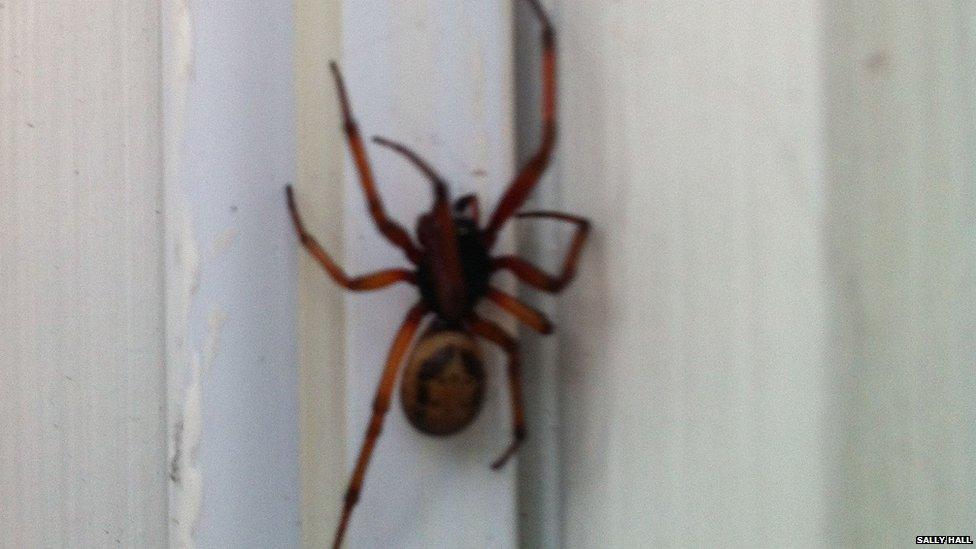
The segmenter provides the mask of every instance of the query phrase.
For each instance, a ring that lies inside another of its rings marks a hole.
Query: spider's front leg
[[[386,213],[376,187],[370,164],[366,152],[364,143],[357,124],[352,114],[351,108],[343,79],[337,64],[333,61],[330,66],[335,79],[341,105],[345,134],[358,171],[361,185],[366,196],[369,211],[379,231],[392,243],[401,249],[415,265],[420,261],[421,254],[404,228],[394,220],[390,219]]]
[[[306,231],[296,205],[292,188],[289,184],[286,188],[286,196],[294,227],[302,244],[309,252],[323,267],[333,280],[342,287],[354,291],[370,291],[380,289],[399,282],[405,282],[416,284],[415,274],[411,271],[403,269],[390,269],[356,277],[349,277],[344,271],[330,256],[311,234]]]
[[[516,217],[523,218],[548,218],[573,223],[576,227],[570,246],[559,274],[554,276],[547,273],[525,260],[513,255],[502,256],[492,259],[492,271],[509,270],[520,280],[535,288],[551,293],[557,293],[566,287],[572,280],[575,274],[580,253],[589,233],[590,223],[586,218],[558,212],[543,211],[522,212]]]
[[[485,241],[489,247],[494,244],[498,233],[508,219],[521,207],[548,167],[556,139],[556,46],[555,31],[538,0],[527,0],[542,25],[543,58],[542,129],[542,138],[539,148],[517,175],[498,203],[485,230]]]
[[[526,435],[524,412],[524,406],[522,396],[520,359],[516,340],[496,324],[492,322],[481,318],[476,315],[472,315],[469,326],[472,332],[500,346],[508,356],[507,374],[510,388],[512,408],[513,430],[513,441],[498,459],[491,464],[491,469],[499,469],[514,455]]]

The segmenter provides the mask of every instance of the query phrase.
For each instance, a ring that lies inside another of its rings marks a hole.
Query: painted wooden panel
[[[164,33],[166,82],[167,304],[168,313],[171,492],[170,507],[173,545],[211,547],[295,547],[300,541],[299,445],[295,239],[285,205],[284,187],[295,178],[294,53],[292,6],[288,3],[252,4],[204,1],[167,3]]]
[[[301,482],[301,546],[312,548],[331,546],[347,479],[346,455],[345,344],[346,334],[344,296],[313,259],[295,241],[293,247],[300,263],[298,300],[300,356]],[[329,61],[341,57],[342,0],[301,0],[295,2],[296,42],[296,130],[298,158],[296,191],[304,221],[320,242],[344,264],[342,220],[344,215],[344,162],[346,155],[335,88],[328,67]]]
[[[559,182],[562,207],[591,217],[596,227],[574,285],[559,299],[560,449],[563,543],[565,547],[729,546],[815,544],[825,530],[825,348],[827,344],[822,238],[825,177],[822,156],[820,15],[817,2],[691,2],[626,0],[615,2],[560,2],[557,17],[561,32],[563,83]]]
[[[162,169],[160,127],[159,3],[153,2],[0,2],[0,311],[0,547],[164,547],[167,543],[163,304]]]
[[[854,3],[825,1],[828,145],[827,236],[831,283],[830,408],[836,455],[830,475],[832,521],[847,546],[893,545],[936,532],[971,532],[976,520],[976,359],[976,105],[976,8],[968,1],[909,3],[895,1]]]
[[[559,3],[564,78],[560,201],[567,209],[588,212],[598,227],[575,286],[563,300],[557,362],[560,373],[560,453],[563,544],[567,547],[724,544],[731,545],[888,545],[910,542],[923,532],[961,532],[974,522],[976,488],[973,389],[974,265],[974,10],[969,2],[906,3],[894,2],[706,3],[625,1]]]

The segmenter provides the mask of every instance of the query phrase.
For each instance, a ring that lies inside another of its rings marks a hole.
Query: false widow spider
[[[403,281],[417,287],[421,298],[408,312],[394,339],[375,396],[372,416],[345,496],[342,514],[333,545],[339,547],[358,499],[368,465],[388,410],[401,364],[426,316],[432,314],[435,318],[420,335],[407,362],[401,385],[401,401],[408,420],[420,431],[434,435],[450,435],[472,422],[481,406],[485,373],[473,336],[479,336],[501,347],[506,353],[513,422],[513,441],[490,467],[498,470],[516,451],[526,433],[517,342],[498,325],[477,315],[473,308],[485,298],[541,334],[552,333],[552,324],[542,313],[490,285],[492,274],[506,269],[527,285],[553,294],[562,290],[574,277],[578,258],[590,229],[587,219],[559,212],[537,211],[516,213],[548,167],[556,139],[556,55],[555,32],[538,0],[526,0],[542,26],[543,64],[542,143],[507,188],[485,226],[481,226],[477,195],[464,195],[451,204],[447,183],[432,167],[405,145],[377,136],[373,141],[402,155],[431,181],[435,201],[430,211],[417,220],[417,245],[401,225],[387,217],[378,194],[362,137],[354,120],[343,79],[336,63],[330,63],[338,91],[345,132],[372,219],[383,236],[403,251],[416,270],[390,269],[350,278],[306,230],[297,209],[291,185],[286,188],[287,202],[299,240],[338,285],[353,291],[374,291]],[[490,256],[499,232],[511,217],[553,219],[574,224],[576,229],[559,274],[554,276],[515,255]]]

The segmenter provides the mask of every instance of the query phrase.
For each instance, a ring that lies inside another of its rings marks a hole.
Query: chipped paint
[[[184,134],[187,90],[193,77],[193,29],[191,13],[188,2],[184,0],[165,4],[163,22],[164,118],[164,175],[166,232],[165,236],[166,290],[167,315],[166,325],[170,474],[169,513],[170,517],[169,546],[189,549],[195,546],[193,536],[201,508],[203,479],[194,462],[203,426],[200,411],[202,397],[200,355],[190,349],[190,315],[199,284],[200,256],[188,208],[180,169]]]
[[[208,257],[208,259],[215,259],[225,253],[229,249],[236,239],[239,233],[238,229],[232,228],[228,228],[221,233],[213,240]]]
[[[194,548],[193,533],[199,514],[202,498],[202,477],[195,463],[202,427],[200,409],[202,400],[200,354],[189,350],[189,320],[194,298],[198,291],[200,269],[199,254],[191,223],[185,209],[181,209],[179,237],[174,244],[175,262],[170,271],[180,274],[177,294],[168,296],[168,302],[178,304],[177,311],[171,312],[168,319],[168,339],[176,344],[169,352],[170,363],[171,467],[170,517],[173,527],[170,532],[172,546],[183,548]],[[208,350],[208,358],[212,359],[216,346]]]
[[[174,452],[170,477],[180,494],[180,503],[173,521],[178,527],[176,541],[177,547],[186,548],[195,547],[193,535],[200,515],[203,497],[203,480],[201,471],[197,464],[196,459],[202,436],[203,427],[202,414],[204,376],[211,370],[216,358],[219,347],[219,336],[226,316],[219,308],[215,308],[209,316],[207,337],[202,352],[192,352],[189,367],[190,380],[185,392],[180,420],[174,428]]]
[[[297,399],[294,342],[293,301],[292,250],[282,245],[288,219],[281,195],[282,186],[294,179],[293,121],[290,61],[292,52],[290,6],[282,3],[257,10],[239,3],[192,3],[165,4],[164,55],[166,99],[168,254],[169,388],[169,429],[173,480],[170,485],[171,541],[172,546],[290,546],[298,537],[298,468],[296,459],[298,442]],[[238,483],[219,480],[253,473],[261,476],[281,498],[268,499]],[[242,394],[242,388],[270,375],[259,394]],[[253,445],[272,440],[279,453],[255,452]],[[257,100],[268,117],[247,114]],[[253,140],[254,135],[270,141],[268,147]],[[219,334],[223,333],[232,344],[220,345]],[[248,437],[227,436],[244,428]],[[212,70],[216,66],[242,69]],[[252,80],[254,73],[269,77]]]
[[[201,409],[202,405],[201,368],[199,355],[195,353],[191,357],[190,384],[185,393],[182,416],[177,433],[178,439],[173,443],[181,450],[174,455],[174,464],[171,476],[180,494],[180,503],[176,515],[171,518],[177,526],[175,543],[178,548],[195,548],[193,533],[198,520],[202,502],[202,476],[196,464],[196,456],[202,432],[202,420]]]
[[[204,372],[208,372],[214,363],[219,346],[220,341],[219,336],[227,316],[220,308],[214,308],[211,312],[208,318],[208,328],[207,337],[203,348],[204,368]]]

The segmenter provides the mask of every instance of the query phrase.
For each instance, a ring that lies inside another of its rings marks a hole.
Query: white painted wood
[[[597,228],[575,286],[560,302],[560,453],[563,545],[567,547],[677,545],[894,545],[926,532],[969,531],[976,515],[974,377],[974,184],[976,108],[976,15],[970,2],[908,3],[897,2],[697,3],[632,1],[561,3],[556,20],[561,33],[563,73],[560,195],[565,209],[590,214]],[[543,485],[536,506],[554,497]]]
[[[0,2],[0,312],[0,547],[163,547],[167,545],[162,243],[162,168],[160,130],[159,3],[121,1],[40,3],[16,0]]]
[[[564,547],[736,546],[817,544],[826,530],[825,334],[823,229],[824,171],[821,155],[820,21],[817,2],[697,2],[625,0],[616,2],[561,2],[556,20],[561,34],[562,112],[559,179],[563,209],[590,216],[596,227],[575,283],[560,299],[560,436]]]
[[[510,2],[460,2],[437,0],[410,3],[370,0],[344,3],[342,61],[355,113],[366,137],[378,134],[409,144],[445,175],[455,196],[476,190],[488,211],[513,173],[511,9]],[[408,426],[396,399],[376,451],[349,534],[349,547],[511,547],[515,544],[514,465],[495,473],[487,466],[508,443],[512,431],[502,363],[494,353],[485,408],[474,424],[464,432],[444,440],[421,435]],[[416,290],[405,286],[381,294],[347,296],[347,462],[351,468],[361,444],[383,362],[394,333],[411,303],[417,299]],[[359,273],[407,263],[400,252],[384,241],[367,216],[362,192],[347,160],[345,203],[345,264],[349,272]],[[369,147],[379,186],[391,214],[413,231],[416,216],[432,202],[429,183],[401,158],[387,150]]]
[[[345,313],[343,292],[327,277],[319,264],[300,248],[293,246],[299,258],[299,315],[301,422],[301,546],[311,548],[331,546],[346,485]],[[343,263],[342,221],[344,213],[344,162],[346,155],[335,88],[327,63],[341,55],[341,0],[300,0],[295,2],[296,44],[296,123],[298,156],[297,195],[304,221],[320,242]]]
[[[166,5],[166,113],[168,325],[170,348],[171,509],[174,546],[229,547],[293,547],[299,544],[299,468],[295,242],[284,200],[284,186],[295,178],[292,11],[289,3],[252,4],[219,2],[177,2]]]
[[[827,26],[827,109],[830,180],[826,209],[832,296],[830,410],[837,454],[831,474],[831,520],[843,545],[901,545],[929,532],[971,532],[976,521],[976,377],[973,370],[976,363],[976,230],[976,8],[968,1],[913,3],[890,1],[851,4],[832,0],[825,2]]]

